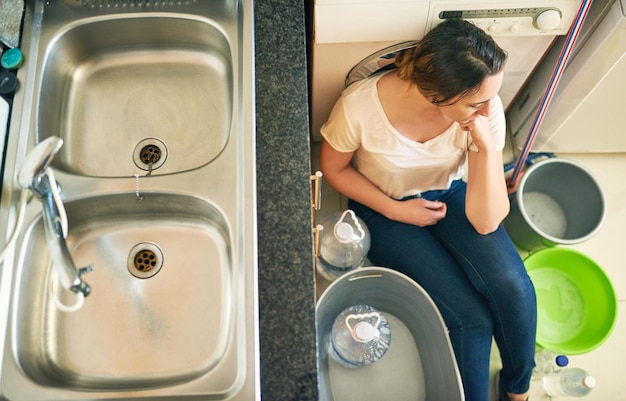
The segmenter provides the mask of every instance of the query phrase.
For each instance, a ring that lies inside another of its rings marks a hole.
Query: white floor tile
[[[565,154],[557,156],[578,162],[586,168],[599,182],[605,193],[607,204],[607,213],[605,222],[597,235],[581,244],[573,245],[572,248],[577,249],[596,261],[605,271],[611,280],[619,300],[626,300],[626,263],[624,262],[626,254],[626,245],[624,241],[626,230],[626,185],[621,174],[626,170],[626,153],[623,154]]]

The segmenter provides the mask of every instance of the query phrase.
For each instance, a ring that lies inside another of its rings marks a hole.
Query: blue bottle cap
[[[569,360],[567,356],[563,355],[558,355],[555,360],[557,366],[562,367],[567,366],[569,362]]]
[[[15,69],[19,68],[23,61],[23,56],[20,50],[15,48],[5,51],[0,60],[0,64],[3,68],[11,70],[11,69]]]

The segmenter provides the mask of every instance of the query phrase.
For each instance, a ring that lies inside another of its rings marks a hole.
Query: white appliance
[[[532,151],[579,153],[626,152],[626,136],[624,132],[626,121],[623,99],[626,92],[626,0],[595,0],[564,72],[533,143]],[[550,52],[509,109],[509,122],[514,141],[518,148],[522,149],[536,115],[538,106],[544,94],[560,52],[558,43]]]
[[[582,0],[483,0],[479,1],[461,0],[315,0],[313,11],[313,36],[311,78],[311,132],[314,141],[322,140],[319,131],[344,87],[345,78],[351,68],[365,58],[381,49],[401,42],[420,39],[432,27],[449,17],[460,17],[471,21],[489,32],[509,54],[503,87],[500,94],[506,108],[557,36],[567,34]]]

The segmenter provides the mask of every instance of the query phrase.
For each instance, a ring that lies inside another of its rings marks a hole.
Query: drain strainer
[[[145,145],[140,151],[140,158],[141,162],[147,165],[151,163],[154,164],[159,161],[161,157],[161,153],[162,153],[160,148],[154,145]]]
[[[146,138],[138,143],[135,148],[133,154],[133,160],[136,166],[142,170],[151,171],[160,167],[165,163],[168,153],[168,149],[164,142],[156,138]]]
[[[143,242],[134,246],[130,251],[127,262],[127,267],[130,273],[136,277],[141,278],[148,278],[157,274],[163,265],[163,254],[160,248],[156,244],[149,242]]]

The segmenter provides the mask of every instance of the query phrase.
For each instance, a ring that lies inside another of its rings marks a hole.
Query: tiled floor
[[[620,154],[560,154],[556,156],[579,162],[599,180],[605,193],[608,206],[607,218],[601,230],[597,235],[585,242],[571,247],[584,253],[603,267],[612,282],[618,298],[618,316],[613,332],[606,342],[596,349],[586,354],[570,356],[570,366],[584,368],[597,379],[597,387],[585,399],[591,401],[626,401],[626,386],[623,381],[626,376],[626,343],[623,339],[626,335],[626,261],[626,247],[624,231],[626,231],[626,184],[622,175],[626,170],[626,153]],[[327,183],[323,183],[323,197],[322,208],[316,215],[316,221],[333,212],[346,209],[345,199],[335,192]],[[550,397],[545,394],[541,382],[535,380],[531,385],[531,401],[551,401]],[[495,376],[500,366],[499,357],[495,346],[492,358],[492,370]],[[312,166],[314,172],[318,169],[317,157],[319,149],[318,144],[314,144]],[[329,283],[319,279],[318,286],[319,295]],[[563,400],[575,400],[580,398],[559,398]],[[507,157],[515,159],[510,153]]]

